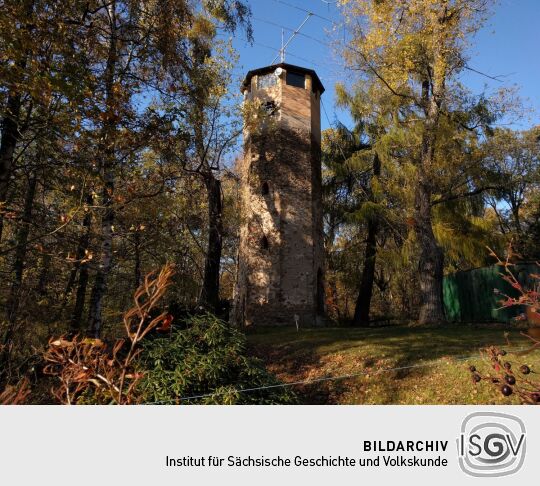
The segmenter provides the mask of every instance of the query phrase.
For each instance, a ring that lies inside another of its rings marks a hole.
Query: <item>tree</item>
[[[540,178],[540,130],[536,128],[527,131],[519,132],[503,128],[498,128],[485,144],[485,152],[484,165],[487,177],[494,189],[487,194],[487,202],[497,217],[500,229],[503,234],[514,237],[517,242],[523,239],[526,228],[526,223],[523,219],[524,206],[527,202],[539,188]],[[519,244],[514,248],[518,249],[521,245]]]
[[[184,174],[197,178],[203,183],[206,193],[207,219],[207,237],[203,278],[199,300],[200,305],[212,311],[218,310],[220,274],[224,235],[223,210],[223,191],[221,177],[226,158],[236,146],[238,138],[242,132],[242,119],[237,100],[239,96],[231,96],[227,87],[231,82],[231,71],[234,60],[227,44],[219,42],[216,38],[216,28],[204,17],[198,18],[200,37],[192,40],[188,50],[191,61],[185,66],[183,76],[174,71],[172,75],[183,82],[179,88],[185,94],[186,100],[178,104],[171,104],[168,108],[176,128],[178,147],[175,158]]]
[[[0,92],[5,93],[0,153],[0,235],[5,235],[7,226],[8,238],[0,254],[9,256],[1,262],[8,265],[10,278],[4,279],[8,285],[7,297],[4,303],[6,330],[2,333],[0,365],[5,365],[10,357],[21,300],[24,295],[24,280],[29,254],[29,243],[42,238],[30,237],[36,218],[36,200],[38,196],[45,198],[54,177],[44,168],[54,166],[54,156],[59,154],[60,139],[73,135],[73,128],[67,120],[74,115],[73,104],[65,102],[69,98],[74,102],[80,99],[83,90],[79,84],[84,69],[79,66],[77,52],[80,40],[77,29],[65,32],[66,19],[77,13],[82,2],[73,2],[69,5],[53,4],[43,1],[34,0],[21,2],[6,2],[0,26],[0,42],[7,47],[3,52],[5,62],[1,67],[2,81]],[[50,258],[44,254],[38,287],[39,292],[43,290]]]
[[[463,114],[484,118],[483,113],[472,110],[473,106],[466,106],[470,100],[456,78],[467,66],[466,53],[468,41],[481,26],[491,2],[484,0],[413,0],[406,2],[393,2],[374,0],[345,0],[346,19],[353,36],[344,53],[349,65],[363,75],[367,83],[375,84],[378,89],[384,90],[393,98],[395,123],[407,128],[409,138],[405,149],[416,171],[413,187],[414,201],[413,222],[417,243],[420,249],[418,271],[421,302],[418,320],[420,324],[439,323],[445,320],[442,297],[442,284],[444,264],[444,253],[435,236],[433,225],[433,208],[441,181],[449,177],[441,145],[451,140],[448,131],[464,130]],[[474,131],[476,126],[466,126]]]
[[[4,88],[7,95],[7,100],[3,111],[0,141],[0,242],[2,237],[5,207],[7,203],[8,192],[12,173],[15,152],[21,133],[21,109],[25,92],[24,82],[27,68],[32,50],[35,46],[32,35],[34,29],[32,21],[34,10],[34,0],[27,0],[22,2],[8,2],[4,6],[5,16],[0,29],[2,46],[8,47],[10,43],[14,48],[6,50],[3,56],[8,68],[2,70],[2,76],[6,81]],[[17,21],[24,18],[23,22]]]
[[[178,286],[186,303],[192,304],[192,289],[200,286],[201,252],[198,239],[208,236],[205,230],[194,236],[189,219],[207,207],[200,188],[187,173],[179,173],[177,164],[171,164],[171,148],[181,147],[181,127],[192,122],[192,128],[205,129],[186,117],[194,99],[188,80],[192,69],[209,72],[204,80],[219,85],[211,77],[219,63],[213,59],[217,43],[210,44],[219,31],[231,31],[242,24],[250,36],[249,9],[241,2],[222,0],[167,0],[159,2],[134,0],[51,2],[45,0],[3,1],[0,19],[0,130],[0,215],[4,237],[0,251],[1,272],[10,278],[2,279],[1,361],[9,361],[13,346],[20,346],[22,356],[39,338],[40,333],[20,332],[28,321],[56,329],[69,320],[72,334],[86,333],[85,313],[92,336],[103,332],[104,312],[124,311],[132,291],[148,268],[175,259],[185,281]],[[182,115],[172,121],[166,104],[175,104]],[[223,98],[228,86],[218,85]],[[215,137],[207,139],[215,150]],[[222,75],[218,82],[229,82]]]
[[[216,111],[213,97],[207,107],[208,95],[213,95],[216,89],[224,89],[219,80],[209,43],[220,25],[229,30],[234,30],[238,22],[243,23],[249,12],[241,2],[211,1],[202,3],[200,10],[189,2],[142,3],[117,0],[109,3],[103,17],[105,36],[104,52],[105,58],[100,76],[101,91],[103,96],[100,114],[102,119],[98,168],[102,185],[101,247],[89,308],[89,327],[92,334],[98,336],[102,325],[102,302],[106,292],[107,276],[112,266],[114,221],[115,174],[133,147],[121,127],[133,122],[136,113],[132,104],[136,93],[143,88],[160,93],[167,92],[178,93],[179,111],[187,114],[186,118],[193,128],[195,150],[200,163],[196,170],[203,176],[208,195],[209,211],[209,240],[204,289],[219,289],[219,263],[221,256],[221,189],[219,180],[213,177],[214,166],[206,160],[210,153],[208,144],[215,144],[215,133],[205,134],[204,109]],[[225,147],[220,147],[217,163]],[[213,304],[217,296],[213,294],[209,298]],[[181,120],[180,127],[185,126],[185,120]],[[181,136],[185,137],[185,131],[181,130]],[[174,25],[174,30],[166,26]],[[180,154],[187,153],[181,149]]]

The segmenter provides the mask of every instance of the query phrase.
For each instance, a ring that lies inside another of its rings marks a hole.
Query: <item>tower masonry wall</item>
[[[324,268],[320,142],[320,93],[312,90],[311,76],[306,75],[306,88],[287,85],[285,71],[273,86],[258,88],[257,76],[252,77],[246,100],[264,103],[272,100],[276,106],[275,112],[266,116],[257,129],[244,135],[244,157],[238,168],[240,176],[241,224],[236,287],[232,318],[236,323],[246,325],[294,325],[296,320],[302,326],[318,324],[324,314]]]

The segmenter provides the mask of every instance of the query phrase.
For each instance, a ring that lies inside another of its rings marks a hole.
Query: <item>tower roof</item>
[[[286,63],[280,63],[252,70],[247,73],[245,78],[242,84],[242,88],[247,88],[251,82],[251,78],[255,75],[267,74],[272,72],[279,67],[283,69],[288,72],[292,72],[300,74],[309,74],[312,79],[314,89],[318,91],[322,94],[325,90],[323,85],[318,76],[314,70],[290,64]]]

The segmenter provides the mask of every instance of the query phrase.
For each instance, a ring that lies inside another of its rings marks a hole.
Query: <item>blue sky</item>
[[[326,3],[322,0],[248,0],[252,9],[255,44],[249,45],[240,35],[235,38],[234,45],[240,56],[239,65],[234,74],[241,76],[249,70],[271,64],[281,44],[281,26],[296,29],[306,17],[306,13],[292,6],[311,11],[320,16],[311,16],[300,32],[312,38],[297,35],[287,49],[286,62],[314,69],[318,74],[326,88],[322,99],[331,124],[338,119],[346,124],[349,120],[347,114],[334,107],[334,86],[336,82],[349,79],[351,75],[342,68],[339,56],[332,48],[323,44],[331,42],[328,32],[333,26],[329,20],[339,23],[340,13],[336,5]],[[526,107],[531,108],[533,113],[530,119],[523,119],[515,127],[526,128],[540,122],[540,0],[500,0],[492,16],[476,37],[470,56],[469,66],[492,76],[504,75],[503,84],[472,72],[466,72],[461,80],[476,93],[486,90],[493,90],[503,86],[517,86]],[[330,125],[323,112],[322,119],[323,129]],[[285,40],[292,32],[285,30]]]

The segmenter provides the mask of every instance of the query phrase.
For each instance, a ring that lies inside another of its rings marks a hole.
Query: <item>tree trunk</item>
[[[432,227],[431,202],[431,192],[428,184],[420,182],[417,186],[415,198],[416,202],[415,229],[420,249],[419,270],[420,297],[421,301],[418,321],[419,325],[430,324],[439,324],[445,322],[445,318],[443,302],[443,280],[444,254],[437,242]]]
[[[52,260],[52,256],[49,253],[45,253],[42,257],[41,262],[41,269],[36,290],[39,296],[43,296],[47,295],[47,285],[49,281],[50,272],[50,268]]]
[[[84,310],[84,306],[88,281],[88,263],[83,263],[80,267],[78,284],[75,303],[72,315],[70,321],[70,334],[74,335],[79,334],[82,328],[82,315]]]
[[[436,88],[430,88],[431,84],[427,80],[422,83],[422,96],[426,118],[422,140],[420,165],[418,169],[415,191],[415,231],[420,249],[419,268],[420,305],[418,325],[445,323],[442,289],[443,285],[444,254],[437,242],[433,231],[432,222],[431,202],[432,194],[432,166],[434,161],[437,127],[439,122],[441,95],[443,84],[440,80]],[[430,95],[430,89],[434,90]]]
[[[0,369],[4,367],[9,361],[13,343],[13,339],[21,295],[26,254],[34,201],[37,184],[37,175],[33,174],[30,180],[26,194],[21,224],[17,236],[17,244],[15,252],[15,258],[13,266],[13,273],[14,277],[6,305],[6,313],[7,329],[4,335],[2,343],[2,355],[0,361]]]
[[[134,252],[135,256],[134,269],[134,290],[136,291],[139,287],[141,283],[142,279],[141,270],[140,244],[140,233],[138,229],[136,229],[134,235]]]
[[[359,294],[356,303],[353,321],[354,326],[369,326],[370,307],[373,291],[374,280],[377,248],[376,239],[379,228],[379,222],[370,220],[368,223],[368,232],[365,251],[364,264]]]
[[[71,270],[65,290],[61,307],[58,317],[59,319],[62,315],[75,284],[78,272],[86,255],[86,250],[88,249],[90,234],[91,214],[89,209],[84,216],[82,225],[83,227],[83,232],[80,236],[75,256],[75,261]],[[88,195],[86,199],[88,206],[91,206],[93,199],[92,195]]]
[[[19,121],[21,106],[21,95],[15,92],[9,95],[7,102],[6,113],[2,123],[2,129],[0,143],[0,205],[5,204],[7,200],[8,192],[14,157],[14,153],[19,139]],[[0,212],[0,242],[2,239],[4,217],[2,212]]]
[[[104,208],[104,212],[101,223],[101,251],[100,260],[90,298],[89,317],[89,331],[90,335],[96,338],[100,336],[102,325],[102,313],[103,301],[107,288],[107,280],[112,264],[113,223],[114,219],[113,199],[112,198],[114,191],[114,176],[112,167],[108,163],[105,172],[105,181],[102,193],[102,199]]]
[[[16,87],[9,90],[6,106],[6,111],[2,124],[0,140],[0,207],[7,202],[8,192],[10,184],[10,180],[13,168],[14,153],[20,137],[20,115],[22,103],[22,95]],[[27,51],[23,57],[15,63],[16,67],[19,72],[25,71],[30,53]],[[26,7],[26,19],[29,23],[34,10],[34,1],[30,0]],[[2,211],[0,211],[0,243],[2,240],[3,226],[4,220]],[[34,28],[32,23],[23,26],[23,28],[30,30]]]
[[[74,285],[77,273],[79,273],[79,277],[75,303],[70,321],[70,332],[72,335],[80,333],[82,326],[82,316],[84,308],[88,279],[88,262],[84,260],[90,241],[91,224],[92,216],[89,207],[83,220],[83,233],[80,238],[78,245],[75,264],[70,274],[70,278],[66,287],[64,302],[68,299]],[[87,205],[90,206],[93,204],[93,198],[90,193],[87,197]]]
[[[368,233],[367,235],[363,270],[359,294],[356,303],[353,321],[354,326],[368,326],[369,322],[371,301],[373,293],[377,247],[377,235],[379,230],[380,224],[377,219],[370,217],[368,224]],[[379,177],[381,172],[381,162],[376,152],[373,161],[373,177]],[[370,198],[373,203],[373,196],[371,193]]]
[[[25,263],[25,259],[27,250],[27,243],[30,230],[31,219],[35,194],[37,185],[37,176],[33,175],[29,182],[26,194],[21,226],[18,232],[14,264],[13,268],[14,278],[12,285],[7,307],[8,312],[7,317],[10,324],[15,322],[16,318]]]
[[[114,211],[113,205],[114,201],[115,165],[118,107],[119,102],[115,93],[115,79],[118,56],[116,16],[116,3],[112,2],[108,8],[111,25],[110,40],[107,62],[104,74],[104,79],[106,103],[105,120],[103,126],[102,159],[100,165],[103,182],[101,204],[104,208],[101,220],[101,245],[98,266],[90,298],[89,315],[89,333],[94,337],[99,337],[102,326],[102,310],[104,297],[107,289],[107,280],[112,264],[112,254]]]
[[[208,241],[204,275],[203,285],[200,297],[200,305],[216,312],[219,302],[219,284],[223,234],[222,205],[221,182],[211,174],[205,176],[205,183],[207,191],[208,205]]]

